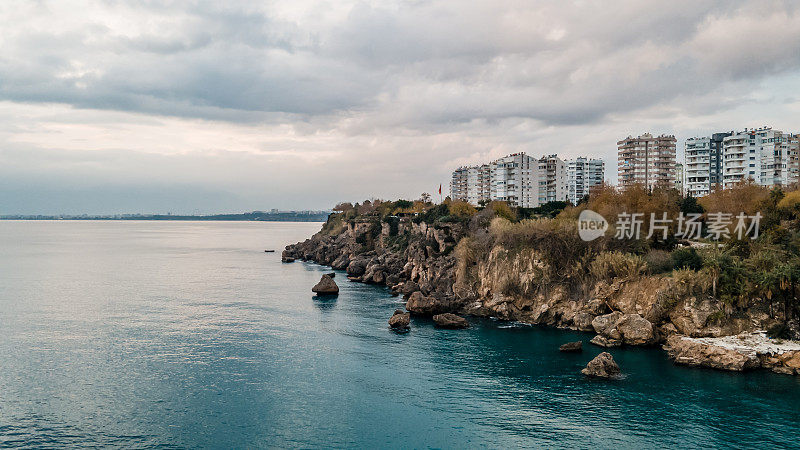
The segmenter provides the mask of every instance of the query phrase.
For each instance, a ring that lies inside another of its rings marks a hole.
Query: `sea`
[[[409,333],[395,333],[386,322],[402,302],[384,287],[349,282],[342,271],[334,277],[342,292],[335,298],[316,298],[310,289],[329,268],[305,262],[281,263],[280,252],[284,246],[307,238],[320,228],[320,223],[139,221],[0,221],[0,447],[45,448],[566,448],[796,448],[800,443],[800,378],[766,372],[734,373],[674,366],[660,348],[619,348],[610,350],[625,375],[613,381],[586,379],[579,371],[603,349],[589,344],[589,334],[472,317],[467,330],[438,330],[428,318],[413,317]],[[583,339],[583,353],[560,354],[559,344]]]

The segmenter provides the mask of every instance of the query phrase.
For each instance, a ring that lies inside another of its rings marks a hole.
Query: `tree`
[[[347,202],[343,202],[338,204],[333,208],[334,213],[335,212],[339,212],[339,213],[354,209],[353,208],[353,205],[351,203]]]
[[[698,213],[701,214],[705,212],[704,208],[700,205],[695,197],[689,195],[681,200],[680,211],[686,214],[694,214]]]
[[[428,192],[423,192],[420,197],[420,201],[421,201],[424,203],[430,203],[431,201],[431,194],[427,193]]]

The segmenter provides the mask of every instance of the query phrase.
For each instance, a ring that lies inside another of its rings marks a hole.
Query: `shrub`
[[[788,325],[784,323],[780,323],[772,326],[767,330],[767,336],[773,339],[789,339],[791,336],[791,331]]]
[[[468,218],[474,215],[477,211],[477,209],[467,202],[463,201],[454,201],[450,203],[449,208],[450,214],[454,216]]]
[[[513,210],[509,207],[507,203],[503,201],[494,201],[489,204],[489,208],[493,211],[496,217],[500,217],[512,222],[516,221],[517,219],[516,215]]]
[[[640,276],[646,269],[645,259],[640,256],[615,251],[600,253],[591,263],[589,267],[590,272],[597,280],[609,280],[615,278],[634,278]]]
[[[673,264],[674,268],[683,269],[700,270],[703,266],[703,259],[693,247],[686,247],[674,251],[672,254]]]
[[[673,270],[674,266],[674,261],[670,253],[662,250],[651,250],[644,257],[649,273],[654,274],[669,272]]]

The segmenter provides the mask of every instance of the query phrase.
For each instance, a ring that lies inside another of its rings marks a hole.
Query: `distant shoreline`
[[[60,220],[83,221],[92,220],[115,221],[130,221],[134,220],[145,221],[255,221],[278,222],[326,222],[329,213],[324,211],[303,211],[299,212],[257,212],[237,214],[191,215],[179,215],[163,214],[141,215],[128,214],[120,215],[8,215],[0,216],[0,220]]]

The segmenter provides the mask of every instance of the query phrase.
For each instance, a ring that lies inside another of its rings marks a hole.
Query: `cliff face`
[[[399,291],[405,288],[410,293],[419,291],[440,301],[451,303],[457,301],[453,291],[456,261],[452,251],[456,244],[464,235],[463,226],[446,224],[435,227],[428,224],[403,221],[398,226],[396,233],[392,233],[392,225],[384,223],[378,228],[374,222],[359,222],[347,224],[345,228],[332,236],[321,231],[302,243],[287,246],[283,253],[284,259],[300,259],[330,266],[335,269],[346,270],[349,279],[362,282],[387,285]],[[451,309],[457,309],[455,303]]]
[[[716,338],[764,329],[769,317],[753,313],[722,321],[723,304],[717,300],[688,292],[679,281],[664,275],[643,276],[587,282],[579,285],[551,282],[555,275],[533,248],[517,248],[510,250],[498,244],[492,244],[485,230],[471,231],[463,223],[415,223],[405,217],[394,224],[365,220],[348,223],[332,232],[329,226],[302,243],[287,246],[283,254],[284,260],[301,259],[347,271],[348,278],[354,281],[386,285],[395,293],[408,298],[407,308],[411,313],[424,314],[451,312],[566,328],[597,333],[591,343],[606,347],[625,345],[655,345],[669,342],[670,355],[684,364],[722,368],[739,367],[738,371],[763,366],[786,374],[791,371],[774,363],[775,358],[788,358],[777,354],[763,353],[740,366],[714,363],[720,358],[720,350],[702,351],[697,349],[711,344],[701,341],[675,340],[673,336],[691,338]],[[470,247],[470,241],[482,239],[490,243],[488,247]],[[741,360],[738,355],[728,355],[735,361]]]

